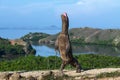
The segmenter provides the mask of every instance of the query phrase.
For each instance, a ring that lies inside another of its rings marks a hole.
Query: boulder
[[[20,74],[18,73],[14,73],[10,76],[9,80],[20,80],[22,78]]]
[[[11,74],[9,73],[0,73],[0,80],[9,80],[9,78]]]
[[[35,54],[36,53],[35,49],[32,48],[34,47],[32,47],[30,42],[26,42],[21,39],[18,39],[14,40],[10,40],[11,45],[19,45],[23,46],[23,49],[26,54]]]
[[[25,79],[28,80],[38,80],[36,78],[32,76],[29,76]]]

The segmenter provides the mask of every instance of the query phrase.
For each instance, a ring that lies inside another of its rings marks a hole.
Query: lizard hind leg
[[[63,75],[63,70],[67,64],[67,62],[66,61],[62,61],[62,63],[60,69],[60,70]]]
[[[73,60],[69,63],[74,67],[76,67],[76,73],[80,73],[82,69],[82,67],[81,66],[75,58],[73,58]]]

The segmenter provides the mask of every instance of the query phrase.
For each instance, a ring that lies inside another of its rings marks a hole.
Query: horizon
[[[30,33],[37,33],[35,32],[40,33],[44,33],[52,35],[54,35],[62,31],[61,30],[61,29],[56,28],[58,29],[49,29],[51,28],[47,29],[34,28],[30,27],[32,28],[20,28],[22,27],[15,28],[11,27],[13,28],[0,28],[0,36],[1,38],[10,39],[19,39],[24,36]],[[108,29],[95,28],[89,27],[80,27],[79,28],[87,28],[96,29],[107,30],[111,30],[107,28]],[[112,29],[115,30],[120,30],[120,29]],[[68,30],[73,29],[73,28],[72,28],[71,28]],[[78,27],[73,27],[76,28],[78,28]]]
[[[56,26],[42,26],[42,27],[0,27],[0,30],[61,30],[62,28],[60,28]],[[113,29],[113,30],[116,30],[117,29],[117,30],[120,30],[120,28],[99,28],[99,27],[91,27],[91,26],[89,27],[89,26],[73,27],[73,28],[69,28],[69,30],[74,28],[91,28],[91,29],[101,29],[101,30]],[[53,27],[55,28],[53,29]],[[43,27],[45,27],[43,28]],[[47,28],[47,29],[46,29]]]
[[[20,28],[25,27],[47,29],[52,28],[50,27],[54,25],[54,27],[51,27],[57,29],[55,28],[61,29],[61,19],[60,15],[64,12],[67,12],[68,16],[70,20],[70,29],[73,28],[80,28],[88,26],[88,27],[104,29],[120,29],[120,22],[119,24],[120,18],[119,14],[120,12],[120,1],[118,0],[71,0],[68,2],[69,1],[59,0],[51,0],[53,1],[46,0],[42,1],[36,0],[33,1],[29,0],[24,0],[19,1],[13,0],[1,0],[0,3],[0,18],[0,28],[6,28],[4,27],[11,28]]]

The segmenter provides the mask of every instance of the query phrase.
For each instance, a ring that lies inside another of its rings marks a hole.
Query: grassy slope
[[[50,57],[32,56],[31,55],[26,57],[21,57],[17,59],[9,61],[1,61],[0,64],[0,71],[9,71],[24,70],[40,70],[55,69],[59,69],[61,64],[61,59],[59,57],[51,56]],[[99,55],[87,54],[88,55],[84,54],[86,55],[81,55],[75,56],[81,64],[84,70],[85,69],[101,68],[112,67],[120,67],[120,57],[103,56]],[[73,69],[72,67],[68,66],[67,65],[66,69]]]

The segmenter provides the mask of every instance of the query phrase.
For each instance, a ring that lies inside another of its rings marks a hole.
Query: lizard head
[[[61,16],[62,22],[62,32],[64,33],[68,33],[69,21],[69,17],[68,19],[67,13],[63,13]]]

